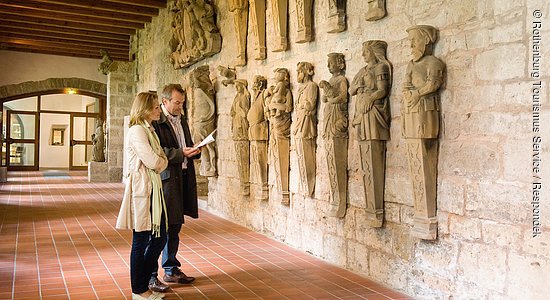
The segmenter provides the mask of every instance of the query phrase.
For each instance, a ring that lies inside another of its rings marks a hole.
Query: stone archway
[[[17,84],[5,85],[0,87],[0,101],[4,101],[14,99],[21,98],[28,95],[50,91],[67,89],[68,88],[76,89],[84,93],[88,93],[105,97],[107,96],[107,84],[91,80],[79,78],[49,78],[41,81],[29,81]]]

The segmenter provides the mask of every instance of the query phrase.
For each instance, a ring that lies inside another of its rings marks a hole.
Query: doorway
[[[9,171],[22,170],[57,169],[86,170],[92,155],[92,136],[96,127],[96,120],[105,118],[106,97],[72,90],[72,94],[61,91],[52,91],[48,93],[17,99],[4,100],[3,107],[2,130],[5,138],[2,144],[1,162],[3,166],[7,166]]]

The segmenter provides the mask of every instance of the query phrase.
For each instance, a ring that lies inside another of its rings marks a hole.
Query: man
[[[169,84],[162,89],[162,113],[159,120],[152,123],[155,129],[168,160],[168,167],[161,175],[168,219],[167,240],[162,257],[162,266],[165,271],[164,281],[186,284],[193,282],[195,278],[186,276],[179,268],[181,264],[176,258],[179,242],[179,233],[184,222],[184,215],[194,218],[198,218],[198,208],[196,186],[196,179],[193,161],[200,154],[201,150],[193,148],[193,143],[184,110],[185,94],[180,84]],[[150,278],[149,287],[152,291],[162,292],[168,290],[169,286],[161,282],[157,277],[158,265]]]

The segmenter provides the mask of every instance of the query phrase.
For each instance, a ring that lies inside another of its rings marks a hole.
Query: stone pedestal
[[[4,183],[7,182],[7,167],[0,167],[0,183]]]
[[[88,181],[91,182],[108,182],[109,180],[109,172],[108,163],[106,162],[88,162]]]

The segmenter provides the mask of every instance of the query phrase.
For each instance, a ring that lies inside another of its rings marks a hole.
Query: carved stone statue
[[[407,142],[410,175],[413,183],[415,211],[413,233],[417,238],[432,240],[437,238],[436,198],[437,169],[440,99],[438,92],[444,80],[445,64],[433,55],[433,46],[437,39],[437,29],[427,25],[417,25],[407,29],[412,49],[412,59],[408,64],[404,81],[401,109],[402,123],[402,133]]]
[[[210,4],[208,0],[175,0],[172,10],[174,17],[172,24],[173,35],[170,43],[171,51],[170,59],[175,69],[183,68],[221,51],[221,36],[215,22],[215,14],[214,7]]]
[[[250,195],[249,187],[250,175],[249,167],[250,161],[249,141],[248,136],[249,123],[247,119],[247,115],[250,108],[250,94],[247,89],[248,84],[246,80],[238,79],[234,81],[237,92],[231,110],[230,114],[232,118],[232,138],[234,141],[241,184],[241,195]]]
[[[297,68],[297,78],[300,85],[298,89],[297,101],[295,106],[296,110],[296,122],[294,123],[292,132],[295,139],[298,159],[298,164],[302,187],[302,191],[308,196],[312,195],[315,187],[316,173],[316,149],[317,127],[317,114],[318,92],[318,87],[316,83],[311,80],[314,73],[314,68],[312,64],[308,62],[299,62]]]
[[[103,49],[100,49],[100,53],[102,57],[102,60],[99,66],[98,65],[98,69],[102,74],[107,75],[108,75],[111,70],[110,69],[114,61],[112,59],[109,54],[107,50]]]
[[[267,56],[266,55],[266,0],[249,0],[251,13],[250,15],[251,19],[251,25],[253,34],[256,38],[255,49],[255,60],[265,60]]]
[[[93,145],[92,150],[92,161],[97,162],[105,162],[105,154],[104,149],[105,143],[105,139],[103,127],[104,123],[102,119],[98,118],[96,121],[95,126],[95,130],[94,134],[91,135]]]
[[[289,179],[290,147],[291,112],[293,108],[293,100],[289,85],[289,71],[285,68],[278,68],[275,70],[277,82],[275,86],[271,86],[266,92],[266,98],[265,111],[269,119],[270,127],[270,145],[272,156],[272,162],[274,163],[276,176],[279,188],[282,195],[282,203],[286,205],[290,204],[289,193]]]
[[[296,0],[297,20],[298,31],[296,43],[303,43],[312,41],[313,37],[313,0]]]
[[[328,33],[334,33],[341,32],[346,30],[346,0],[328,0],[329,9],[328,20]]]
[[[391,118],[389,96],[392,80],[392,67],[386,56],[387,43],[379,40],[373,40],[363,43],[363,56],[367,65],[359,70],[350,86],[350,95],[356,96],[355,113],[352,123],[356,129],[360,152],[361,165],[366,203],[366,210],[371,226],[376,227],[381,227],[383,222],[384,204],[385,166],[386,141],[390,139],[390,122]]]
[[[223,76],[227,78],[221,81],[224,86],[227,86],[231,84],[234,84],[234,82],[236,79],[236,72],[235,68],[221,66],[221,65],[217,68],[221,76]]]
[[[366,19],[369,21],[373,21],[381,19],[385,17],[386,13],[386,9],[385,4],[386,4],[386,0],[367,0],[368,4],[368,10]]]
[[[190,74],[191,87],[192,113],[191,115],[193,127],[193,140],[197,143],[201,141],[211,133],[216,127],[216,118],[215,93],[210,77],[209,66],[205,65],[197,68]],[[201,160],[200,175],[208,177],[213,177],[217,175],[216,162],[216,154],[215,143],[211,143],[206,145],[201,153]]]
[[[229,0],[229,10],[233,13],[234,25],[234,29],[236,34],[237,48],[238,48],[237,59],[235,65],[238,66],[246,66],[246,51],[247,45],[248,23],[248,0]]]
[[[274,47],[273,52],[279,52],[286,51],[288,47],[287,25],[288,13],[288,0],[271,0],[272,6],[272,10],[274,30]]]
[[[341,218],[345,216],[347,205],[347,169],[348,127],[348,82],[344,75],[346,66],[345,63],[345,56],[341,53],[330,53],[328,56],[328,68],[332,76],[329,82],[323,80],[319,83],[319,87],[323,90],[322,102],[324,103],[323,116],[324,123],[322,137],[325,143],[328,171],[328,175],[330,183],[331,209],[329,215]]]
[[[263,200],[268,200],[268,158],[267,154],[268,128],[268,123],[264,113],[265,108],[264,92],[267,87],[267,79],[260,75],[254,76],[253,93],[253,101],[247,115],[247,119],[249,124],[249,128],[248,135],[251,142],[251,151],[252,165],[255,170],[256,183],[261,186],[260,198]]]

